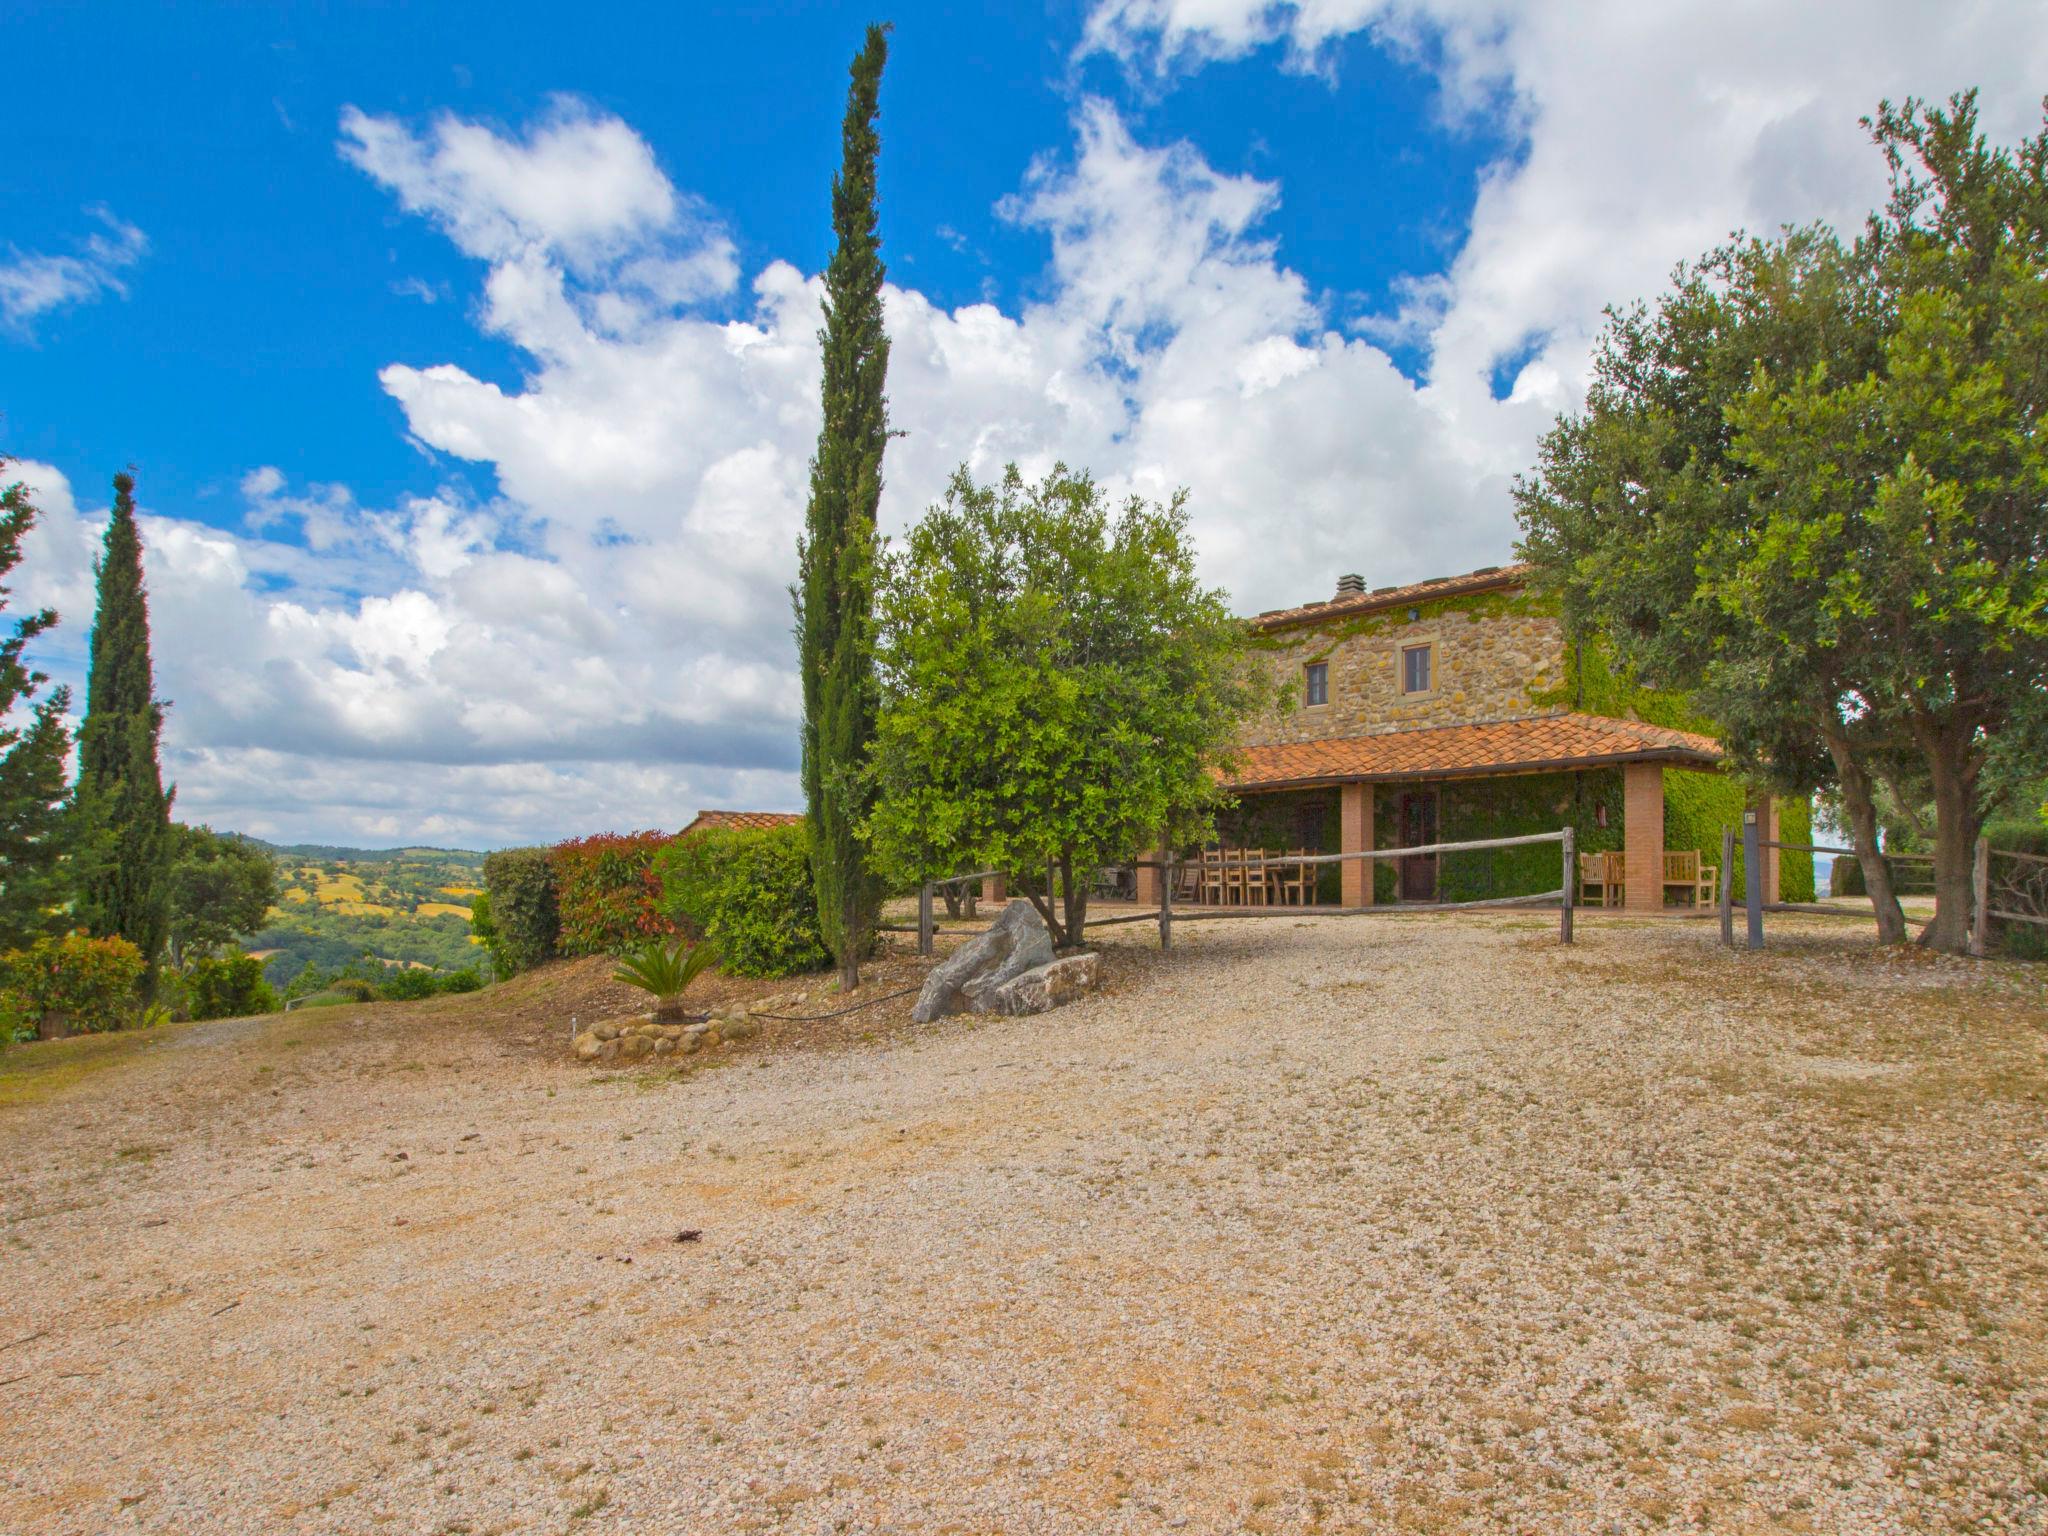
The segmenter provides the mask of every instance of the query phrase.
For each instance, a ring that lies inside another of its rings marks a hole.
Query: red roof
[[[685,836],[700,828],[766,829],[804,821],[802,813],[731,810],[702,810],[677,836]]]
[[[1380,588],[1370,592],[1264,612],[1252,621],[1254,629],[1271,630],[1316,622],[1333,617],[1347,617],[1473,593],[1522,587],[1528,585],[1534,568],[1527,563],[1477,569],[1468,573],[1398,586]]]
[[[1404,730],[1382,734],[1240,748],[1237,770],[1226,778],[1233,787],[1243,789],[1342,781],[1460,777],[1593,766],[1631,761],[1655,761],[1706,767],[1718,765],[1723,758],[1717,741],[1698,734],[1631,721],[1574,713],[1529,719]]]

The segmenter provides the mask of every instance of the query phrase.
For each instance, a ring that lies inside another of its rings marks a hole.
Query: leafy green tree
[[[802,766],[820,920],[846,990],[858,985],[858,960],[872,947],[882,893],[857,832],[868,808],[862,768],[874,731],[873,597],[882,460],[889,433],[885,389],[889,350],[882,305],[883,265],[876,225],[877,96],[887,53],[887,27],[872,24],[853,63],[842,132],[842,164],[831,191],[835,249],[825,274],[822,419],[799,558],[800,580],[793,594],[803,695]]]
[[[1971,851],[1993,791],[1986,765],[2039,759],[2040,679],[2048,665],[2048,446],[2040,428],[2048,374],[2048,132],[2011,152],[1990,148],[1977,132],[1973,94],[1942,108],[1882,106],[1870,127],[1893,172],[1891,200],[1849,247],[1823,228],[1730,245],[1680,273],[1658,309],[1611,316],[1584,414],[1560,422],[1518,495],[1527,553],[1553,576],[1575,621],[1600,627],[1652,684],[1692,690],[1744,764],[1781,784],[1837,791],[1887,940],[1905,933],[1877,846],[1881,786],[1896,803],[1923,782],[1934,801],[1937,912],[1922,942],[1960,950],[1969,928]]]
[[[65,818],[68,690],[60,686],[37,698],[48,676],[28,666],[26,646],[57,622],[57,614],[47,609],[19,618],[0,638],[0,872],[0,952],[19,948],[59,928],[68,894],[65,882]],[[21,542],[39,515],[24,484],[16,482],[0,487],[0,582],[19,563]],[[9,589],[0,583],[0,612],[4,612]],[[27,705],[25,719],[16,712]]]
[[[167,938],[171,793],[164,790],[157,755],[165,707],[155,696],[141,543],[134,513],[132,474],[114,476],[115,501],[97,571],[97,610],[91,642],[86,716],[80,731],[76,806],[80,829],[80,911],[92,934],[128,938],[153,968]]]
[[[1206,834],[1220,794],[1212,769],[1227,760],[1237,729],[1258,700],[1255,671],[1244,664],[1246,633],[1221,594],[1198,583],[1182,492],[1165,506],[1132,497],[1115,513],[1097,483],[1062,466],[1029,486],[1012,465],[998,484],[977,486],[965,467],[885,566],[879,604],[881,705],[872,771],[878,797],[867,831],[881,866],[904,883],[976,867],[1059,872],[1061,895],[1026,889],[1060,944],[1080,941],[1091,878],[1106,863]]]
[[[189,954],[206,955],[264,927],[279,895],[276,864],[263,850],[243,839],[214,833],[209,827],[172,824],[168,840],[172,859],[168,875],[169,941],[173,965],[183,966]]]

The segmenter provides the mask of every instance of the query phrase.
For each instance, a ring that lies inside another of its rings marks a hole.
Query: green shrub
[[[40,940],[0,959],[0,989],[11,995],[3,1010],[20,1030],[25,1025],[44,1036],[69,1032],[103,1032],[125,1027],[139,1020],[137,989],[145,968],[139,949],[123,938],[92,939],[80,933]]]
[[[481,867],[492,933],[486,942],[497,974],[505,977],[553,958],[558,953],[559,919],[554,872],[546,848],[522,848],[497,851],[487,856]]]
[[[438,979],[437,990],[443,994],[464,994],[479,991],[484,984],[482,976],[474,967],[466,967],[442,975]]]
[[[242,952],[195,959],[183,974],[185,1005],[189,1017],[196,1020],[244,1016],[275,1011],[278,1005],[276,994],[264,978],[262,962]]]
[[[809,832],[803,823],[761,829],[709,828],[672,841],[656,859],[665,916],[690,936],[716,944],[721,969],[733,976],[778,977],[821,968],[829,959],[821,935],[811,875]]]
[[[438,978],[432,970],[421,968],[403,968],[396,971],[376,989],[383,1000],[417,1000],[437,995],[440,990]]]
[[[558,949],[563,955],[620,954],[644,944],[648,939],[672,937],[674,927],[661,910],[661,881],[654,868],[657,855],[672,840],[667,833],[645,831],[626,834],[599,834],[558,844],[549,851],[559,911]]]
[[[707,939],[687,948],[681,939],[651,940],[639,949],[625,954],[612,979],[645,991],[655,999],[657,1014],[674,1014],[680,1010],[680,997],[699,974],[717,964],[716,946]]]

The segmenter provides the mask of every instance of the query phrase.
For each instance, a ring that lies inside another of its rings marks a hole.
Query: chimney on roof
[[[1347,573],[1339,576],[1337,581],[1335,596],[1339,599],[1349,596],[1363,595],[1366,591],[1363,575],[1356,573]]]

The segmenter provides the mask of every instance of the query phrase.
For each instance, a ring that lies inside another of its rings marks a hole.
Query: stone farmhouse
[[[1358,576],[1343,576],[1331,598],[1260,614],[1253,622],[1255,656],[1284,691],[1281,704],[1250,724],[1224,777],[1240,801],[1221,821],[1222,845],[1268,853],[1355,851],[1512,836],[1573,825],[1583,852],[1621,858],[1588,863],[1613,889],[1586,888],[1581,895],[1647,913],[1701,900],[1703,883],[1718,878],[1722,825],[1739,825],[1746,800],[1713,739],[1655,714],[1684,716],[1682,706],[1616,685],[1568,641],[1556,606],[1531,589],[1529,567],[1512,564],[1409,585],[1368,590]],[[1347,906],[1482,900],[1556,889],[1562,875],[1555,844],[1324,866],[1295,900]],[[1810,892],[1810,856],[1796,870],[1773,853],[1765,874],[1766,899],[1776,900],[1787,876]],[[1807,807],[1788,806],[1788,841],[1804,839]],[[1156,875],[1141,870],[1138,900],[1157,900]],[[1690,868],[1700,872],[1692,887],[1667,877]],[[1763,806],[1767,826],[1779,828],[1779,806]]]

